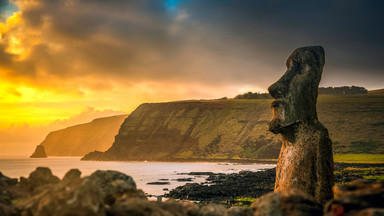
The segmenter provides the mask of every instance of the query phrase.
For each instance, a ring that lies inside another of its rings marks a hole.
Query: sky
[[[295,48],[305,46],[320,45],[325,48],[326,62],[320,87],[353,85],[362,86],[370,90],[384,88],[383,56],[384,46],[384,19],[382,15],[384,2],[380,0],[220,0],[12,0],[0,0],[0,148],[4,154],[17,154],[30,151],[45,138],[48,132],[72,125],[90,121],[94,118],[132,112],[140,103],[195,99],[210,99],[235,96],[248,91],[263,92],[285,72],[285,61]]]

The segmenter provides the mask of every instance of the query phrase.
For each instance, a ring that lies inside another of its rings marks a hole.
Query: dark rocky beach
[[[171,191],[166,196],[176,199],[189,200],[195,200],[206,204],[211,203],[222,204],[227,206],[240,205],[250,205],[252,199],[241,199],[244,198],[257,198],[269,192],[273,191],[275,182],[276,170],[274,169],[266,169],[266,170],[258,172],[243,171],[237,174],[217,174],[213,173],[209,175],[206,182],[200,184],[196,183],[187,183],[186,185],[178,187]],[[335,184],[337,185],[349,183],[355,180],[366,178],[371,179],[384,179],[384,164],[347,163],[335,163]],[[189,174],[193,176],[194,172]]]

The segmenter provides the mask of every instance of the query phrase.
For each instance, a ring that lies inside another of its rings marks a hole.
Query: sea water
[[[235,173],[242,171],[258,171],[275,167],[273,164],[244,164],[222,163],[194,162],[122,162],[90,161],[81,161],[79,157],[59,157],[37,158],[31,158],[20,156],[8,157],[0,156],[0,171],[6,176],[14,178],[18,178],[22,176],[26,177],[38,167],[49,167],[54,175],[62,178],[69,169],[76,168],[82,172],[82,177],[92,174],[95,170],[113,170],[121,172],[131,176],[137,184],[137,188],[142,190],[149,195],[159,196],[177,187],[185,184],[194,182],[199,183],[204,182],[208,176],[192,176],[187,174],[191,172]],[[169,185],[148,185],[149,182],[169,182]],[[192,178],[192,182],[188,182],[176,181],[182,178]]]

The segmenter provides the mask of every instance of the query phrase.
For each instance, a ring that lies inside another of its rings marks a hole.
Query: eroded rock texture
[[[319,216],[323,215],[322,212],[321,205],[316,202],[313,197],[299,190],[295,189],[289,189],[282,191],[269,193],[265,195],[253,203],[254,216],[273,216],[277,215],[292,216]]]
[[[275,191],[280,191],[293,188],[298,189],[313,195],[318,202],[325,203],[328,199],[332,198],[332,187],[334,183],[333,170],[333,166],[332,143],[329,137],[327,129],[318,121],[316,109],[316,105],[318,93],[318,86],[320,81],[325,60],[325,56],[323,48],[319,46],[313,47],[305,47],[296,49],[291,55],[286,62],[287,72],[275,83],[268,88],[269,92],[276,100],[272,103],[273,117],[270,123],[269,130],[274,133],[281,133],[283,142],[279,157],[276,176]]]

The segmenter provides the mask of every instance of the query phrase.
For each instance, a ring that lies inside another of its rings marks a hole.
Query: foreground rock
[[[81,215],[114,216],[146,215],[167,216],[173,215],[188,216],[241,216],[264,215],[321,215],[321,207],[312,196],[300,191],[293,190],[270,193],[258,199],[253,205],[253,209],[232,207],[228,209],[221,205],[208,205],[201,207],[190,202],[169,200],[163,203],[148,201],[141,190],[137,189],[132,177],[116,171],[97,171],[90,175],[82,178],[79,170],[73,169],[67,172],[61,181],[56,178],[49,169],[40,167],[30,174],[29,178],[24,178],[23,183],[11,178],[4,176],[0,173],[0,216],[15,216]],[[366,215],[379,215],[383,210],[383,188],[384,182],[376,182],[364,181],[345,186],[339,186],[335,188],[336,199],[330,202],[329,209],[335,209],[340,202],[346,213],[357,211]],[[221,185],[226,181],[230,183],[221,188],[232,187],[230,188],[242,187],[248,183],[239,179],[235,179],[229,175],[212,175],[211,181]],[[239,174],[245,179],[249,179],[250,171]],[[264,181],[270,181],[268,176],[273,176],[273,171],[265,177]],[[351,205],[355,206],[354,210],[349,209]],[[273,189],[273,180],[269,188]]]
[[[276,215],[293,216],[322,216],[322,209],[320,204],[316,202],[314,198],[306,193],[296,189],[289,189],[286,190],[268,194],[262,197],[253,204],[254,214],[256,216]]]
[[[40,145],[38,145],[35,150],[30,157],[31,158],[47,158],[47,155],[45,151],[44,146]]]
[[[353,181],[349,184],[335,186],[333,189],[335,198],[331,200],[325,205],[324,209],[325,213],[329,213],[332,215],[352,215],[350,216],[359,215],[380,215],[384,215],[384,180],[377,182],[373,180],[366,180],[361,179]]]
[[[52,186],[29,198],[21,201],[16,204],[16,207],[23,216],[32,216],[37,215],[42,216],[59,215],[57,216],[66,215],[94,215],[101,216],[106,214],[106,208],[103,201],[103,192],[96,182],[88,178],[84,178],[76,181],[64,181]]]
[[[0,172],[0,215],[17,215],[17,212],[15,208],[12,204],[12,199],[15,198],[14,194],[11,189],[13,187],[18,183],[17,179],[10,178],[5,176]]]
[[[269,129],[273,133],[281,133],[283,141],[276,170],[276,178],[275,191],[282,191],[290,189],[299,189],[314,196],[318,202],[324,203],[332,197],[332,186],[334,185],[332,143],[328,135],[328,131],[318,120],[316,107],[318,92],[318,87],[321,77],[325,60],[325,55],[322,47],[303,47],[295,50],[290,56],[287,61],[287,72],[275,83],[269,87],[269,91],[272,97],[276,99],[272,104],[273,114]]]
[[[135,183],[131,177],[116,171],[97,171],[89,176],[81,178],[81,174],[79,170],[73,169],[67,172],[61,181],[53,175],[48,168],[39,167],[27,178],[23,178],[22,182],[3,176],[0,172],[0,188],[2,192],[0,195],[0,216],[49,216],[53,215],[62,216],[66,215],[97,216],[151,215],[162,216],[178,215],[182,216],[186,215],[207,216],[218,215],[241,216],[251,216],[252,212],[250,208],[244,209],[232,208],[228,210],[221,206],[211,205],[201,208],[190,202],[177,202],[173,200],[168,200],[163,203],[148,201],[143,192],[137,189]],[[15,187],[23,195],[16,198],[7,192],[11,187]]]
[[[60,180],[57,176],[54,176],[49,168],[43,167],[37,167],[36,170],[31,173],[30,174],[28,178],[25,178],[21,177],[20,180],[20,186],[24,188],[29,192],[31,193],[35,193],[40,191],[46,188],[47,185],[52,185],[56,184],[61,181]]]

